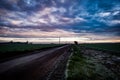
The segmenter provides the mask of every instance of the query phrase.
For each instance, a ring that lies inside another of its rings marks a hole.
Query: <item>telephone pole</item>
[[[60,36],[59,38],[59,45],[60,43]]]

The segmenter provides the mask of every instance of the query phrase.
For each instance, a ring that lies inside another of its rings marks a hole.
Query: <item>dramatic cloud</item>
[[[98,39],[101,40],[105,37],[104,39],[109,40],[113,38],[119,40],[120,32],[120,1],[118,0],[71,0],[1,0],[0,3],[0,37],[5,38],[9,37],[16,38],[34,38],[51,37],[55,37],[53,38],[60,36],[58,37],[78,37],[83,39],[84,38],[86,39],[87,36],[85,35],[89,35],[91,36],[90,39],[87,39],[88,41],[91,40],[93,41]],[[70,38],[66,39],[68,40]],[[95,35],[97,36],[92,36]],[[98,36],[100,37],[95,37]]]

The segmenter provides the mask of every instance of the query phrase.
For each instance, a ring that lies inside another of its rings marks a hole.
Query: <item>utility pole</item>
[[[60,43],[60,36],[59,38],[59,45]]]

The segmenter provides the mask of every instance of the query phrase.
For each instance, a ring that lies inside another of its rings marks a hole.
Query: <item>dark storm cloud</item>
[[[8,0],[1,0],[0,3],[0,7],[1,9],[12,10],[17,10],[18,8],[17,9],[17,4],[12,4],[12,2]]]
[[[55,0],[1,0],[0,3],[0,8],[13,11],[31,11],[29,12],[34,11],[36,11],[44,8],[45,7],[49,7],[55,4],[52,4],[55,2],[53,1],[59,2]]]
[[[39,2],[36,1],[38,0],[1,0],[0,4],[0,8],[2,8],[8,10],[15,11],[22,10],[20,11],[24,10],[27,11],[28,10],[32,10],[36,8],[37,7],[38,7]]]
[[[120,31],[120,0],[1,0],[0,3],[0,25],[1,27],[18,28],[23,28],[25,29],[30,28],[34,30],[35,29],[39,29],[43,31],[52,31],[56,29],[60,29],[77,33],[86,33],[102,34],[111,34],[115,35],[120,36],[119,29]]]

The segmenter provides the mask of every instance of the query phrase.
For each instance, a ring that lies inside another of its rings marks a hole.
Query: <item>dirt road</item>
[[[68,57],[70,55],[69,51],[70,45],[67,45],[60,47],[49,50],[34,54],[27,56],[22,57],[8,61],[0,64],[0,80],[52,80],[51,78],[56,75],[54,74],[58,72],[56,71],[59,70],[60,69],[62,71],[63,72],[59,72],[59,76],[58,76],[57,75],[56,80],[57,80],[57,78],[61,78],[63,77],[59,77],[62,76],[64,76],[64,72],[66,63],[67,63]],[[61,69],[59,67],[60,65],[61,67]],[[56,70],[55,72],[55,68],[56,69],[58,70]],[[57,68],[59,68],[59,69],[58,69]]]

